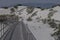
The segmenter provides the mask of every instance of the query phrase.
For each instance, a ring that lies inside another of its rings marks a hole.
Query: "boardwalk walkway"
[[[20,22],[12,26],[12,29],[9,30],[14,30],[12,31],[2,40],[36,40],[36,39],[29,29],[28,28],[23,22]]]

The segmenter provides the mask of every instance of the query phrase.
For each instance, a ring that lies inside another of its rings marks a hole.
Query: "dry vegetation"
[[[26,11],[27,11],[28,14],[32,13],[34,11],[34,7],[27,7]]]

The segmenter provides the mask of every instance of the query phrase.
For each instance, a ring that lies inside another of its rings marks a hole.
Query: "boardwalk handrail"
[[[13,31],[12,26],[17,24],[16,23],[18,22],[18,18],[17,18],[18,16],[15,16],[15,15],[0,15],[0,23],[2,24],[0,26],[1,28],[0,28],[0,40],[5,40],[5,39],[10,32]],[[8,24],[9,22],[10,24]],[[6,25],[5,27],[4,25]],[[15,23],[15,22],[17,22]],[[5,23],[7,23],[5,24]],[[6,24],[7,24],[7,25]],[[11,25],[10,25],[11,24]],[[12,30],[11,30],[12,29]]]
[[[1,28],[0,33],[2,34],[0,35],[1,36],[0,39],[3,38],[4,35],[6,34],[9,28],[4,33],[4,29],[6,29],[8,26],[6,26],[5,27],[2,25],[3,28]],[[3,24],[3,23],[2,23]],[[3,31],[3,32],[2,31]]]
[[[13,30],[14,30],[16,26],[17,22],[15,23],[14,21],[13,24],[9,26],[7,26],[3,28],[0,30],[3,31],[1,30],[5,31],[3,30],[7,27],[9,28],[4,32],[2,32],[0,32],[4,34],[2,35],[1,33],[2,36],[0,38],[1,40],[5,40],[8,35],[8,34],[10,35],[11,35],[9,39],[11,39],[12,34],[13,34]],[[10,32],[11,32],[11,34],[9,34]],[[13,25],[14,27],[12,27]],[[14,25],[15,25],[15,26],[14,26]]]

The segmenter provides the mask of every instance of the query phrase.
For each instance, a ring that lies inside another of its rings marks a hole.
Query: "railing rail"
[[[4,33],[5,35],[8,29],[8,26],[3,27],[5,26],[4,25],[1,21],[1,25],[0,36],[0,40],[4,35]],[[7,28],[7,29],[6,30],[6,28]]]
[[[15,29],[18,26],[19,29],[19,26],[18,25],[20,25],[21,24],[21,27],[20,28],[21,28],[21,31],[20,31],[22,34],[24,40],[36,40],[32,33],[31,33],[31,31],[29,31],[28,27],[23,22],[20,22],[20,21],[11,21],[10,23],[8,20],[7,23],[9,22],[9,24],[7,24],[7,26],[5,28],[3,27],[0,32],[1,32],[1,37],[0,37],[0,40],[12,40],[13,37],[12,35],[14,34]],[[4,31],[2,31],[3,30],[7,28],[7,30],[4,32]],[[20,33],[19,35],[21,35]],[[3,24],[3,23],[2,23]],[[8,28],[7,27],[8,27]],[[2,31],[2,32],[1,31]],[[3,34],[3,35],[2,35]]]
[[[16,27],[11,27],[17,24],[17,22],[16,21],[12,21],[12,22],[7,21],[6,23],[10,22],[8,23],[10,24],[5,25],[4,22],[0,22],[1,25],[0,26],[1,27],[0,30],[0,40],[6,40],[7,35],[9,35],[13,36],[12,35],[12,33],[15,28]],[[9,36],[10,38],[8,39],[11,39],[11,37]]]

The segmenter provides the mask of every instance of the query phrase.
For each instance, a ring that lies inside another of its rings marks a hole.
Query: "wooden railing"
[[[12,35],[12,33],[15,28],[18,21],[18,16],[14,15],[0,15],[0,40],[6,40],[6,39],[7,35]],[[9,36],[7,37],[9,37],[7,40],[8,40],[12,37]],[[15,25],[15,26],[14,27],[14,25]]]
[[[7,24],[4,24],[4,21],[3,23],[0,22],[1,25],[0,26],[1,27],[0,30],[0,40],[4,40],[9,39],[10,40],[12,35],[13,31],[18,23],[17,21],[10,22],[6,21],[8,22],[5,22]],[[7,38],[8,37],[10,38],[7,39]],[[8,23],[9,23],[9,24],[8,25]],[[10,35],[11,36],[9,36],[9,35]]]

